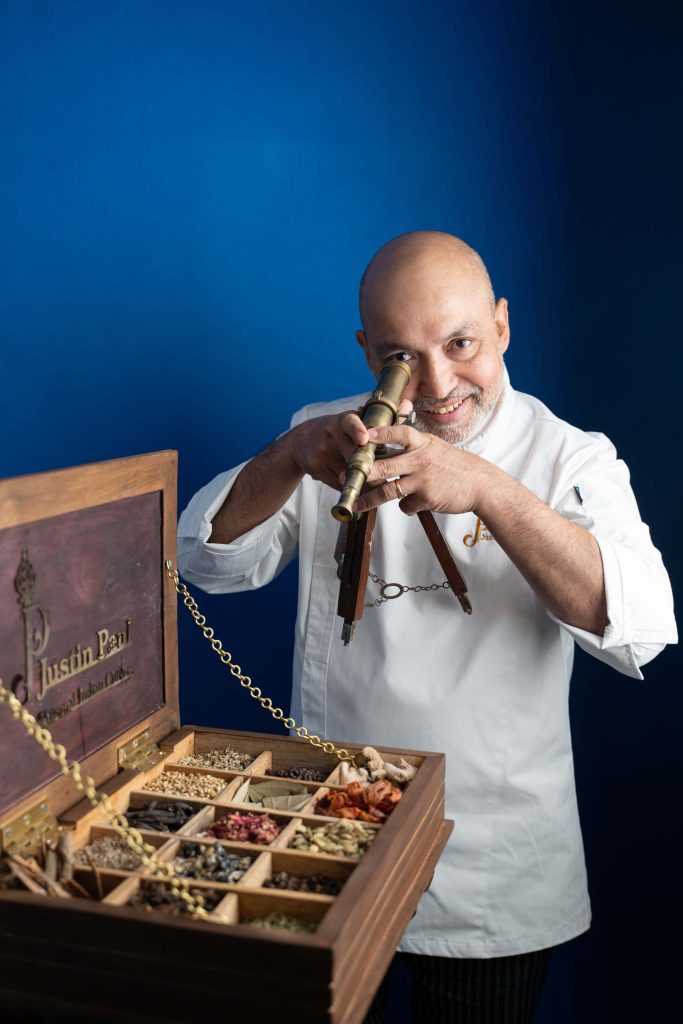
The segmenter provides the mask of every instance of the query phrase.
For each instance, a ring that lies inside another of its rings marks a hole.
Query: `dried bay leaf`
[[[266,808],[293,811],[298,811],[308,802],[312,794],[309,790],[304,789],[300,786],[278,780],[271,782],[251,783],[245,795],[241,797],[242,801]]]

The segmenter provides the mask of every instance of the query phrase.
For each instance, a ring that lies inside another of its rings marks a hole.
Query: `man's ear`
[[[356,340],[363,350],[365,355],[366,361],[370,369],[373,369],[370,358],[369,347],[365,332],[359,329],[356,333]]]
[[[510,339],[510,332],[508,303],[505,298],[500,298],[496,304],[494,317],[499,339],[499,351],[502,356],[505,353],[508,347]]]

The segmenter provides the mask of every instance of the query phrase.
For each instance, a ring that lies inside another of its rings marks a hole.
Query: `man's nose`
[[[449,361],[431,360],[421,364],[418,373],[418,378],[416,382],[418,397],[445,398],[453,389],[457,382],[457,377]]]

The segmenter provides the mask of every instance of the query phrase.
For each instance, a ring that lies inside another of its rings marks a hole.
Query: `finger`
[[[403,513],[409,516],[413,516],[419,512],[425,510],[428,506],[424,499],[420,497],[418,493],[414,493],[409,495],[404,499],[399,502],[399,507]]]
[[[329,486],[336,491],[341,490],[346,476],[345,471],[340,471],[338,464],[322,467],[316,477],[318,479]]]
[[[409,400],[404,398],[401,401],[398,408],[398,413],[401,415],[409,415],[413,410],[413,403]]]
[[[356,412],[349,412],[344,415],[341,420],[341,428],[345,435],[352,441],[354,446],[365,445],[369,439],[368,430]]]
[[[387,446],[388,455],[375,460],[367,478],[373,482],[394,477],[403,477],[411,473],[415,473],[428,467],[429,463],[427,445],[421,442],[413,447],[393,447]],[[405,428],[388,428],[393,430],[397,430]],[[417,438],[421,438],[420,433]]]
[[[339,452],[339,461],[342,466],[346,467],[351,457],[357,446],[346,437],[345,437],[340,441]]]
[[[426,443],[425,436],[410,426],[400,425],[386,427],[372,428],[367,432],[370,441],[374,443],[396,444],[400,445],[409,450],[421,446]]]
[[[364,512],[372,508],[377,508],[386,503],[398,500],[400,496],[396,486],[396,481],[381,484],[363,491],[356,503],[353,510],[358,513]],[[402,485],[402,492],[407,495]]]
[[[404,477],[417,468],[415,460],[405,453],[401,453],[386,458],[380,459],[375,461],[367,478],[370,483],[376,483],[396,477]]]

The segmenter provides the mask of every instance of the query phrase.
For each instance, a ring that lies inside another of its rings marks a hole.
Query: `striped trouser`
[[[399,1019],[414,1024],[530,1024],[544,985],[551,949],[526,954],[488,959],[467,959],[436,957],[401,953],[396,954],[395,963],[407,967],[411,985],[410,1003],[411,1013],[401,1012],[400,1016],[386,1010],[390,986],[390,972],[386,976],[365,1020],[365,1024],[395,1024]]]

